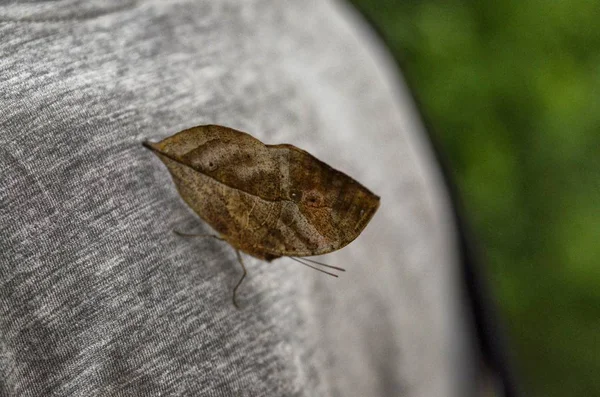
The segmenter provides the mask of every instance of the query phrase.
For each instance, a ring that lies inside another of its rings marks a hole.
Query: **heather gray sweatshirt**
[[[224,0],[172,1],[96,0],[0,1],[0,396],[397,396],[469,396],[473,389],[472,333],[461,300],[455,236],[447,195],[413,105],[385,50],[357,14],[339,1]],[[181,200],[164,165],[140,144],[145,139],[160,139],[199,124],[219,124],[246,131],[268,144],[292,143],[351,176],[382,197],[381,208],[358,240],[320,260],[348,269],[338,280],[283,258],[269,263],[244,255],[249,274],[237,295],[243,310],[233,307],[230,294],[241,273],[233,248],[215,239],[182,239],[171,231],[212,232]]]

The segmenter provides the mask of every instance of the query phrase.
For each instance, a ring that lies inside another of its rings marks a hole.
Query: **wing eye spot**
[[[323,197],[319,192],[315,191],[311,191],[306,195],[305,202],[306,200],[306,205],[315,207],[319,207],[323,205],[324,201]]]
[[[301,201],[302,197],[302,192],[298,191],[291,191],[290,193],[290,197],[294,202],[298,202]]]

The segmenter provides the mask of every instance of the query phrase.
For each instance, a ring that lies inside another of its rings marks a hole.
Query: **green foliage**
[[[489,259],[488,273],[508,327],[517,365],[528,394],[536,396],[600,396],[600,23],[600,3],[594,0],[549,1],[535,0],[497,2],[490,0],[471,2],[452,0],[395,1],[391,0],[352,0],[356,5],[378,25],[403,67],[403,72],[414,88],[438,139],[449,157],[466,206]]]

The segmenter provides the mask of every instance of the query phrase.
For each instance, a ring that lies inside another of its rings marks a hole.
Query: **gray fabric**
[[[345,4],[332,1],[100,1],[57,0],[45,2],[0,2],[0,396],[190,395],[239,396],[464,396],[474,393],[474,362],[468,318],[461,306],[454,233],[445,192],[411,103],[388,58],[362,21]],[[382,206],[363,234],[354,243],[322,260],[349,269],[340,279],[329,278],[284,258],[268,263],[246,256],[249,275],[239,292],[240,312],[231,304],[231,291],[241,272],[232,248],[212,239],[183,239],[171,230],[210,232],[179,197],[163,164],[140,145],[144,139],[161,139],[187,127],[210,122],[247,131],[267,143],[293,143],[357,179],[382,197]]]

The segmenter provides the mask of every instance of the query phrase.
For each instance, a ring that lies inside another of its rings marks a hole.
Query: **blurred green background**
[[[596,0],[545,1],[445,1],[353,0],[356,6],[376,24],[399,61],[449,162],[477,236],[487,255],[487,272],[507,328],[519,377],[528,396],[600,396],[600,2]]]

